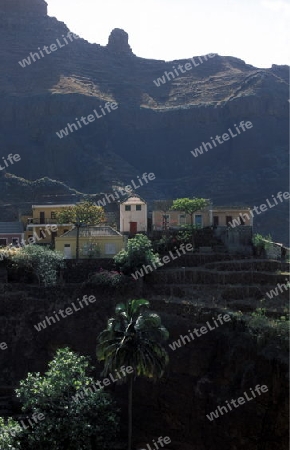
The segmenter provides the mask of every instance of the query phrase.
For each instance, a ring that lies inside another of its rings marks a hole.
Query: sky
[[[117,28],[124,29],[129,35],[129,44],[136,55],[145,58],[171,61],[211,53],[217,53],[223,56],[232,56],[242,59],[248,64],[261,68],[268,68],[275,64],[290,64],[289,42],[290,38],[290,0],[101,0],[46,0],[48,4],[48,14],[65,23],[74,32],[91,43],[106,45],[112,29]]]

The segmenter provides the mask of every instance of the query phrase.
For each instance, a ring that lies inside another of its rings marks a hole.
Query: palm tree
[[[105,376],[117,369],[120,369],[122,365],[133,367],[133,373],[125,376],[122,380],[128,381],[128,450],[131,450],[132,442],[132,405],[133,383],[134,379],[138,376],[144,376],[155,380],[161,377],[169,360],[168,354],[162,344],[168,339],[169,335],[168,331],[162,324],[159,315],[144,309],[150,306],[149,302],[145,299],[129,300],[126,304],[118,304],[115,309],[115,317],[108,320],[107,327],[98,337],[97,356],[99,361],[104,361],[105,365],[102,375]]]

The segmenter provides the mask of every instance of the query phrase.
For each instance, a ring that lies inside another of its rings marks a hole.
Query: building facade
[[[98,258],[111,258],[125,248],[126,242],[126,238],[120,233],[109,226],[90,226],[79,229],[79,259]],[[61,236],[55,238],[55,249],[63,254],[66,259],[72,259],[76,258],[77,240],[77,228],[74,228]]]
[[[214,207],[210,206],[195,212],[193,215],[193,225],[203,228],[208,226],[219,227],[235,227],[240,225],[253,226],[253,218],[251,214],[251,209],[247,207]],[[177,230],[187,225],[191,225],[191,216],[181,211],[170,210],[166,212],[159,210],[152,211],[152,224],[153,230]]]
[[[120,204],[120,232],[123,233],[132,235],[141,232],[147,233],[147,203],[140,197],[136,195],[132,195]]]
[[[16,246],[22,242],[24,238],[24,228],[22,222],[0,222],[0,247],[5,247],[9,245],[13,245]]]
[[[74,204],[68,204],[58,205],[53,204],[49,205],[32,205],[32,217],[28,217],[26,216],[21,219],[26,222],[25,240],[27,240],[32,237],[35,238],[37,243],[42,244],[54,244],[55,238],[62,235],[73,228],[73,224],[58,224],[56,218],[56,214],[62,210],[66,208],[74,206]]]

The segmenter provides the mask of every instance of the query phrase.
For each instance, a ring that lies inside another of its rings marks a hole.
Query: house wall
[[[27,219],[25,221],[27,225],[24,237],[26,241],[30,237],[34,237],[38,243],[49,244],[53,242],[53,233],[57,237],[62,235],[73,228],[73,224],[57,224],[57,220],[54,218],[52,218],[52,214],[60,211],[73,205],[37,205],[32,208],[32,216],[28,217],[24,215],[21,220]],[[44,221],[40,220],[40,214],[42,211],[44,214]],[[28,219],[32,219],[38,222],[29,224]],[[49,225],[53,226],[52,231]]]
[[[24,233],[15,233],[13,234],[7,233],[0,234],[0,239],[6,239],[6,245],[2,245],[5,246],[6,246],[13,243],[13,239],[18,239],[18,242],[21,243],[21,242],[24,238]],[[2,246],[1,243],[3,241],[0,241],[0,247]]]
[[[253,225],[253,219],[251,216],[250,211],[251,210],[247,208],[241,209],[234,208],[236,209],[228,208],[229,209],[224,208],[226,209],[213,209],[212,211],[213,223],[214,225],[214,218],[216,215],[219,219],[219,220],[218,226],[228,226],[227,221],[227,217],[231,217],[232,219],[231,221],[239,218],[241,213],[243,215],[244,225],[251,226]]]
[[[34,205],[32,209],[32,218],[36,220],[41,218],[40,217],[40,213],[43,212],[44,214],[44,224],[55,224],[57,223],[56,219],[52,216],[56,213],[62,211],[62,210],[73,206],[74,205]]]
[[[50,226],[34,226],[30,225],[27,229],[24,234],[26,241],[29,237],[33,237],[37,240],[35,241],[44,244],[48,244],[52,243],[53,238],[52,233],[53,230],[56,234],[56,237],[62,236],[65,232],[70,231],[73,227],[74,226],[70,224],[66,225],[61,225],[57,224],[53,226],[52,231]]]
[[[176,228],[177,229],[181,228],[184,224],[189,226],[191,223],[191,218],[189,214],[186,214],[186,218],[185,223],[181,220],[180,216],[185,214],[183,211],[179,211],[173,210],[175,211],[169,211],[165,214],[169,215],[168,227],[172,229]],[[160,230],[164,229],[163,220],[164,211],[156,210],[158,211],[153,211],[152,216],[152,222],[153,230]],[[195,215],[202,215],[202,227],[211,226],[211,215],[210,210],[205,210],[203,211],[196,211],[193,216],[193,223],[195,223]]]
[[[101,253],[99,257],[104,258],[111,258],[125,247],[123,236],[100,236],[96,238],[79,237],[79,245],[80,253],[79,255],[80,259],[86,259],[90,257],[82,254],[82,250],[84,245],[91,244],[98,244]],[[59,237],[55,239],[55,249],[63,254],[65,254],[64,252],[65,244],[70,244],[71,252],[71,257],[74,258],[76,257],[76,236],[70,237]],[[115,253],[106,253],[106,244],[115,244]]]
[[[125,202],[120,204],[120,232],[130,232],[130,222],[137,222],[137,232],[147,232],[147,204],[142,201],[137,199],[131,201],[130,199]],[[125,211],[126,204],[131,206],[131,211]],[[136,205],[141,205],[141,211],[136,211]]]

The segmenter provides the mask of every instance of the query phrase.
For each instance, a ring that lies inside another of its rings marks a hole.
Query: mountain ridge
[[[237,58],[217,55],[202,63],[197,56],[175,61],[148,60],[134,55],[125,31],[116,28],[111,34],[107,46],[89,43],[80,37],[71,40],[67,37],[69,30],[65,24],[46,14],[46,3],[41,0],[7,0],[0,5],[0,53],[3,69],[0,74],[0,130],[3,157],[13,152],[21,155],[21,161],[6,170],[29,181],[47,177],[65,184],[70,188],[85,194],[109,192],[117,185],[126,185],[132,178],[145,172],[154,172],[157,178],[143,197],[147,200],[183,196],[202,196],[211,198],[216,204],[261,204],[267,197],[288,189],[288,66],[273,65],[270,69],[256,68]],[[274,238],[287,241],[288,227],[286,206],[282,205],[256,221],[258,231],[272,232]],[[194,158],[190,152],[216,135],[220,135],[242,121],[252,121],[252,129]],[[86,117],[95,109],[99,111],[107,102],[116,102],[119,109],[61,139],[55,133],[82,117]],[[194,59],[199,65],[158,87],[153,82],[168,72],[176,74],[177,64],[185,65]],[[24,68],[18,63],[34,52],[39,52],[45,46],[57,45],[57,39],[64,46],[36,60]]]

